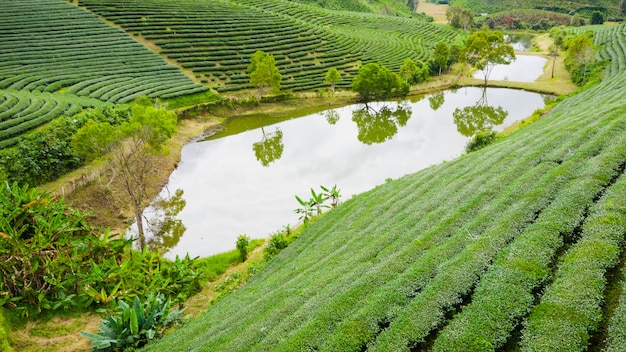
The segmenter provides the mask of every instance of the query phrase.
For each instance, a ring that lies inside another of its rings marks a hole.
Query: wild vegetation
[[[460,5],[470,9],[475,14],[500,12],[515,9],[533,9],[546,10],[571,15],[578,14],[589,19],[594,11],[600,11],[608,17],[615,19],[619,18],[623,19],[626,14],[620,6],[618,1],[610,0],[587,0],[565,1],[521,0],[452,0],[451,3]]]
[[[626,211],[622,200],[626,193],[626,143],[624,117],[623,87],[626,82],[624,49],[617,40],[607,54],[621,69],[606,75],[602,83],[560,103],[545,118],[483,149],[460,158],[387,183],[347,201],[306,228],[297,241],[274,258],[265,270],[253,277],[247,285],[208,310],[204,315],[149,347],[147,351],[182,350],[195,346],[224,351],[268,350],[377,351],[429,349],[447,351],[518,349],[526,351],[551,350],[565,346],[568,351],[584,351],[591,342],[619,350],[621,306],[603,307],[608,280],[623,280],[622,275],[612,275],[622,269]],[[600,331],[600,324],[609,324],[609,329]]]

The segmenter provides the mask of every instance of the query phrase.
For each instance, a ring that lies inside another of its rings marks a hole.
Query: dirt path
[[[420,0],[415,12],[420,13],[424,13],[434,18],[435,23],[447,24],[448,22],[446,16],[446,12],[448,8],[448,5],[443,5],[431,3],[424,0]]]

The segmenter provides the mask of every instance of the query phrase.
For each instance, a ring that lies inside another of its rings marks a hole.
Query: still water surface
[[[309,199],[311,186],[318,191],[320,184],[329,187],[337,185],[344,200],[384,182],[454,158],[463,153],[465,145],[474,133],[492,127],[498,130],[544,106],[544,97],[539,94],[516,90],[491,88],[462,88],[411,100],[352,105],[248,130],[241,126],[259,126],[260,118],[235,119],[223,132],[205,141],[190,143],[183,148],[181,162],[170,178],[167,190],[183,189],[186,206],[178,216],[186,227],[186,232],[169,251],[166,256],[171,258],[176,255],[205,256],[234,249],[237,236],[244,233],[253,238],[264,238],[288,224],[296,224],[298,217],[293,210],[299,207],[294,195]],[[235,132],[229,126],[237,126]]]
[[[547,59],[537,56],[517,54],[515,61],[508,65],[496,65],[489,76],[489,80],[502,80],[524,82],[532,82],[537,80],[543,73]],[[483,71],[478,70],[473,74],[473,78],[484,79]]]

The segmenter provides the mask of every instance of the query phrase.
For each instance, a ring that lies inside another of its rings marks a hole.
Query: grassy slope
[[[599,86],[566,100],[543,119],[490,147],[388,183],[351,199],[310,226],[297,241],[241,289],[209,309],[206,314],[146,349],[150,351],[214,350],[225,351],[267,350],[278,351],[326,350],[334,351],[434,349],[444,351],[467,350],[470,342],[476,350],[491,350],[506,344],[506,350],[520,344],[526,350],[545,348],[557,340],[575,350],[582,350],[601,322],[610,318],[599,313],[606,269],[616,265],[626,230],[626,211],[621,205],[626,192],[624,170],[626,155],[626,105],[623,100],[626,78],[623,40],[607,51],[622,69],[613,71]],[[566,322],[570,330],[554,329],[560,322]],[[527,329],[518,328],[521,321],[526,321]],[[509,338],[511,330],[521,332]]]

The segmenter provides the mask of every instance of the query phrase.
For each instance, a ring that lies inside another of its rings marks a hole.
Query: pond
[[[489,80],[502,80],[524,82],[532,82],[537,80],[543,73],[547,59],[539,56],[523,55],[517,54],[515,61],[508,65],[496,65],[489,76]],[[478,70],[473,74],[473,78],[484,79],[483,71]]]
[[[525,52],[530,51],[533,45],[532,42],[533,35],[529,34],[505,34],[504,37],[505,42],[507,42],[513,47],[516,52]]]
[[[463,88],[399,102],[385,102],[352,105],[275,123],[275,119],[260,116],[234,119],[226,125],[224,130],[207,140],[188,144],[183,148],[181,162],[170,178],[167,188],[171,191],[181,189],[186,205],[178,216],[187,232],[171,236],[162,241],[170,248],[166,256],[171,258],[177,255],[206,256],[234,249],[237,238],[242,233],[254,238],[264,238],[290,224],[298,223],[298,215],[293,212],[299,206],[294,195],[309,199],[311,187],[318,191],[320,185],[339,188],[342,201],[384,182],[454,158],[463,153],[465,145],[475,133],[492,127],[498,130],[544,106],[544,96],[526,91],[491,88]]]

